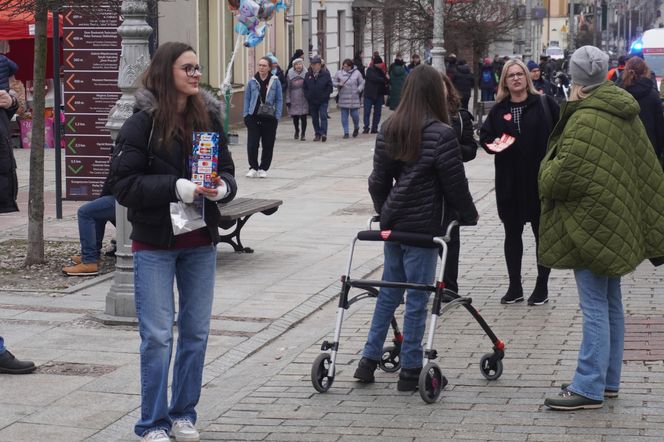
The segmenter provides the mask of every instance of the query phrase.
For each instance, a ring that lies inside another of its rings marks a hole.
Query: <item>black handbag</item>
[[[260,103],[256,112],[256,116],[262,118],[272,119],[276,119],[276,106],[273,104],[266,103],[259,94]],[[266,98],[268,94],[276,77],[272,77],[268,85],[266,93]]]

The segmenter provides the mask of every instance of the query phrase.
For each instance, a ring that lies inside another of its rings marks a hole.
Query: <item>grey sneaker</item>
[[[144,435],[141,439],[142,442],[170,442],[170,439],[168,435],[165,430],[161,429],[156,429],[150,431]]]
[[[619,396],[619,392],[620,391],[616,390],[605,389],[604,392],[604,397],[605,399],[610,398],[616,398]],[[568,383],[565,383],[561,384],[561,390],[565,390],[572,384]]]
[[[563,390],[554,398],[546,398],[544,404],[546,406],[554,410],[569,411],[587,409],[598,409],[603,407],[603,401],[595,400],[585,397],[567,390]]]
[[[173,437],[175,437],[176,442],[196,442],[200,441],[200,435],[194,426],[194,424],[188,419],[176,419],[172,425],[171,433]]]

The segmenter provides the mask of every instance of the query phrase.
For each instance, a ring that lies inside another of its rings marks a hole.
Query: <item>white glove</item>
[[[220,200],[227,196],[229,192],[228,186],[226,184],[223,180],[221,180],[219,186],[215,189],[217,189],[217,195],[215,196],[210,196],[206,195],[206,198],[210,200],[215,202]]]
[[[176,181],[176,194],[179,200],[185,203],[189,204],[193,202],[197,185],[189,180],[181,178]]]

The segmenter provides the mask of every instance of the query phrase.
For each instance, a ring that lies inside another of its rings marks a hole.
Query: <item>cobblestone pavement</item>
[[[539,307],[498,304],[508,285],[502,255],[502,228],[496,216],[491,158],[482,153],[466,169],[481,217],[479,226],[463,229],[460,274],[461,293],[470,296],[499,337],[507,343],[503,376],[489,383],[479,374],[478,359],[492,347],[475,322],[463,309],[452,310],[439,324],[435,342],[440,366],[450,382],[437,403],[425,406],[418,394],[396,392],[396,374],[379,372],[375,385],[357,385],[352,378],[373,309],[372,299],[353,304],[344,324],[335,381],[328,393],[316,393],[310,381],[311,366],[324,339],[332,339],[340,274],[344,272],[350,239],[373,213],[365,182],[371,167],[372,137],[342,140],[338,114],[333,115],[328,143],[293,142],[290,122],[280,124],[273,168],[266,180],[243,178],[246,160],[243,146],[233,146],[241,195],[284,199],[284,204],[274,216],[253,216],[243,233],[243,242],[257,251],[253,254],[236,254],[220,245],[213,317],[198,422],[204,440],[390,440],[661,440],[664,432],[664,306],[662,272],[646,263],[622,281],[628,328],[621,398],[609,400],[601,410],[567,413],[544,411],[542,400],[571,378],[580,339],[581,321],[572,273],[552,271],[549,304]],[[101,277],[66,290],[23,292],[0,290],[0,330],[14,354],[34,360],[41,366],[36,375],[0,377],[0,441],[94,441],[137,440],[131,431],[138,414],[138,335],[134,326],[107,327],[95,318],[102,311],[112,279]],[[0,240],[26,237],[27,151],[18,153],[21,213],[0,217]],[[47,206],[46,238],[77,241],[75,212],[80,203],[64,202],[64,220],[55,220],[52,198]],[[353,275],[376,274],[382,263],[382,251],[375,244],[359,246],[354,263]],[[535,279],[534,241],[525,233],[524,290],[531,290]],[[53,195],[52,166],[47,166],[47,195]],[[47,165],[52,161],[52,152],[47,152]]]

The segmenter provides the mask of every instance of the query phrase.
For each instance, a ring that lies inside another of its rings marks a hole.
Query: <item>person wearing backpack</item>
[[[626,56],[619,56],[618,61],[618,66],[609,70],[607,75],[607,79],[615,83],[619,82],[622,76],[623,72],[625,68],[626,60]]]
[[[510,60],[505,63],[498,88],[496,103],[492,108],[480,131],[480,142],[487,152],[494,155],[495,169],[495,190],[498,213],[505,231],[504,251],[509,280],[509,288],[501,300],[501,304],[512,304],[524,301],[521,273],[523,250],[522,237],[525,223],[530,223],[537,247],[539,240],[539,224],[540,206],[537,181],[540,162],[545,155],[548,137],[558,119],[559,105],[550,97],[539,93],[534,87],[526,66],[519,60]],[[536,284],[528,301],[528,305],[542,305],[548,302],[548,280],[550,269],[538,264]],[[512,137],[512,145],[497,151],[494,145],[497,139]]]
[[[497,83],[496,78],[494,74],[494,69],[493,64],[490,58],[486,58],[481,68],[479,75],[479,87],[481,91],[481,101],[494,101],[494,96],[496,89]]]

